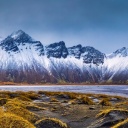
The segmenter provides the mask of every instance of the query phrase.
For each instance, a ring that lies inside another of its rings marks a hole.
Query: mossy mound
[[[35,128],[35,126],[34,126],[29,122],[21,117],[17,116],[13,114],[7,113],[3,113],[5,114],[0,115],[0,128]]]
[[[57,119],[53,118],[47,118],[40,120],[35,123],[36,128],[69,128],[66,123],[64,123],[61,121]]]

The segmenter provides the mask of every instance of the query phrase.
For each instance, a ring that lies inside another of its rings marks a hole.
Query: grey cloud
[[[99,49],[105,48],[104,47],[109,44],[103,43],[109,41],[107,42],[113,43],[113,46],[119,47],[121,46],[119,41],[123,41],[123,38],[125,43],[122,45],[127,45],[127,38],[126,38],[128,31],[128,1],[126,0],[0,0],[0,36],[6,36],[12,32],[18,29],[22,29],[27,32],[31,35],[37,38],[43,42],[52,41],[48,43],[50,43],[55,40],[57,41],[61,40],[65,40],[72,45],[75,45],[78,40],[82,43],[86,45],[85,43],[90,41],[90,45],[94,45]],[[115,35],[119,35],[120,32],[120,36],[115,39]],[[99,38],[102,34],[103,39]],[[109,49],[104,51],[106,52],[110,51]],[[111,36],[111,40],[107,38]],[[95,35],[99,36],[97,38]]]

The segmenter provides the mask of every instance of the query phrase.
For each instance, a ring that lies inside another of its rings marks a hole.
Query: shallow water
[[[54,85],[50,86],[52,85],[48,86],[49,85],[43,86],[45,85],[41,86],[36,85],[34,86],[13,86],[9,85],[11,86],[0,86],[0,90],[15,91],[37,91],[41,90],[48,91],[64,91],[73,92],[88,93],[104,94],[114,95],[118,95],[121,96],[128,97],[128,85],[104,85],[102,86],[103,85],[98,86],[100,85],[65,85],[67,86],[63,85]]]

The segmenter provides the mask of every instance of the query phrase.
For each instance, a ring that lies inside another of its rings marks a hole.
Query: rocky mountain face
[[[71,47],[66,47],[65,43],[62,41],[50,44],[51,45],[44,46],[40,41],[36,41],[31,37],[27,34],[21,30],[19,30],[8,36],[8,37],[1,41],[0,46],[0,81],[22,82],[33,83],[62,83],[67,82],[76,83],[80,83],[84,82],[89,83],[99,83],[103,82],[116,83],[124,83],[128,82],[128,49],[124,47],[116,51],[109,55],[106,55],[92,47],[88,46],[82,46],[81,44]]]
[[[64,42],[62,41],[58,43],[49,44],[51,45],[46,46],[46,54],[48,58],[51,57],[58,58],[62,58],[60,57],[65,58],[68,56],[68,51],[66,47]]]
[[[83,63],[89,64],[92,63],[97,65],[105,63],[104,62],[105,54],[102,53],[94,48],[89,46],[85,47],[81,47],[83,46],[79,44],[79,45],[68,48],[68,51],[69,55],[73,56],[78,59],[83,58]]]

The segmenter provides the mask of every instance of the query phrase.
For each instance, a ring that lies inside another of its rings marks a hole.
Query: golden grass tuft
[[[29,122],[21,117],[18,116],[13,114],[7,113],[3,113],[5,114],[1,114],[0,117],[0,128],[35,128],[35,126],[34,126]]]
[[[106,109],[102,110],[98,115],[97,113],[97,117],[105,116],[112,112],[120,112],[121,114],[121,112],[125,114],[128,114],[128,110],[122,109],[116,109],[112,108],[114,109],[110,108],[112,109]]]
[[[66,94],[68,95],[70,99],[77,99],[79,95],[75,93],[71,92],[67,92]]]
[[[32,122],[32,123],[38,120],[39,120],[39,116],[27,110],[25,105],[21,103],[24,103],[22,102],[20,103],[15,100],[8,102],[4,105],[5,111],[10,113],[15,114],[22,117],[30,122]]]
[[[46,110],[46,108],[37,106],[38,105],[31,104],[29,105],[27,105],[26,108],[27,109],[31,111],[31,110],[34,111]]]
[[[31,91],[23,93],[26,94],[24,96],[32,100],[33,100],[37,99],[41,96],[35,92]]]
[[[14,92],[6,91],[0,91],[0,98],[18,98],[23,100],[30,101],[36,99],[40,98],[39,97],[39,93],[38,95],[37,93],[32,91],[26,92],[18,91]]]
[[[70,92],[52,92],[42,91],[37,92],[40,94],[44,94],[48,96],[54,96],[65,95],[69,96],[67,97],[71,99],[76,99],[77,98],[79,94],[78,93]],[[81,93],[81,95],[82,95],[82,94]]]
[[[13,106],[17,106],[25,108],[27,107],[25,106],[30,104],[30,102],[23,101],[17,98],[12,99],[8,100],[8,101],[5,105],[6,107]]]
[[[111,106],[112,105],[109,101],[109,99],[106,98],[102,99],[99,103],[100,105],[105,106]]]
[[[55,98],[51,98],[50,101],[51,102],[60,102]]]
[[[44,118],[40,120],[35,123],[36,128],[51,128],[49,127],[53,128],[51,127],[60,128],[69,128],[66,123],[65,123],[58,119],[54,118]]]
[[[69,100],[68,103],[69,104],[76,104],[77,102],[74,98],[73,100]]]
[[[15,93],[19,95],[17,96],[21,96],[22,95],[24,97],[28,98],[30,101],[30,99],[33,100],[37,99],[41,96],[39,94],[33,91],[24,92],[20,91],[16,91]]]
[[[126,105],[124,106],[128,106],[128,101],[123,101],[125,102],[120,102],[115,104],[115,107],[120,107]]]
[[[126,119],[125,120],[118,123],[112,127],[110,128],[124,128],[128,127],[128,118]]]
[[[4,114],[4,110],[3,107],[0,107],[0,115]]]
[[[109,98],[109,96],[105,94],[97,94],[96,96],[99,98]]]
[[[25,101],[31,102],[32,100],[29,98],[21,95],[16,98],[23,101]]]
[[[86,96],[84,96],[80,98],[81,103],[89,105],[93,105],[96,104],[92,101],[94,100],[92,100],[88,97]]]
[[[9,96],[11,92],[7,91],[0,91],[0,98],[10,98],[10,96]]]

